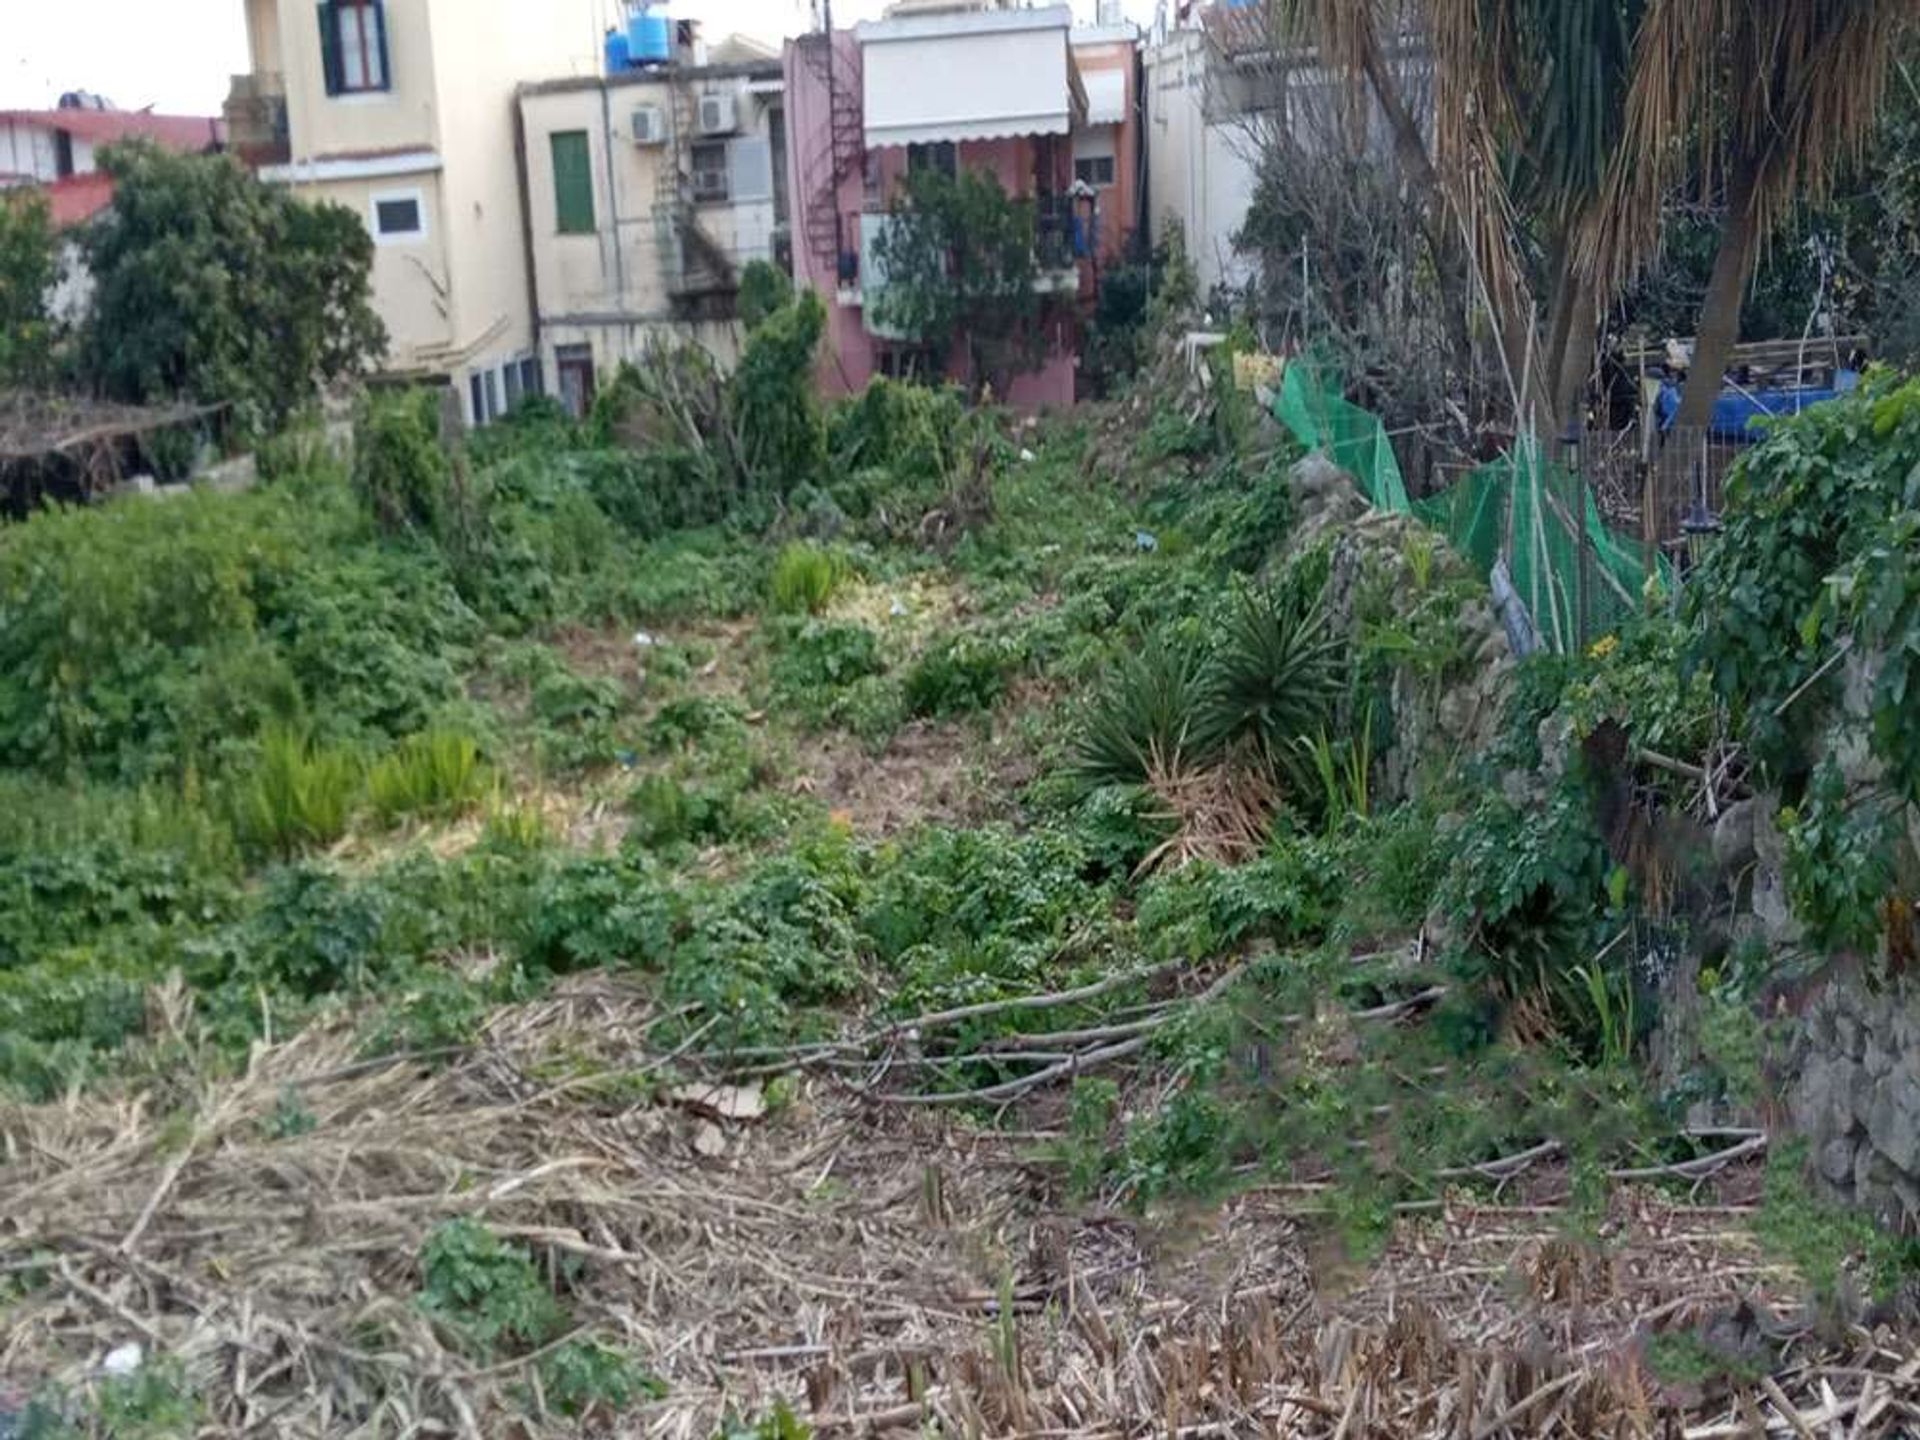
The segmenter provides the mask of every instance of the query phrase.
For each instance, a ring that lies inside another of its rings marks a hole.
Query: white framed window
[[[382,244],[414,243],[426,238],[427,228],[424,193],[419,188],[375,193],[370,196],[371,231],[376,242]]]

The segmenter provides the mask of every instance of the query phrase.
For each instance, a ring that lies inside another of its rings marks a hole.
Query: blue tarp
[[[1723,391],[1716,403],[1708,426],[1711,438],[1739,443],[1760,439],[1756,421],[1773,416],[1791,416],[1858,387],[1860,376],[1856,371],[1838,370],[1832,387],[1752,390],[1730,387]],[[1680,389],[1670,381],[1661,386],[1657,407],[1661,430],[1671,429],[1681,403]]]

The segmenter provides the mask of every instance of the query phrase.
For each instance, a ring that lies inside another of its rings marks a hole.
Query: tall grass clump
[[[380,823],[391,826],[411,817],[446,817],[462,813],[480,802],[489,788],[489,776],[477,742],[471,735],[447,729],[432,729],[408,738],[369,767],[366,779],[367,802]]]
[[[362,790],[361,758],[348,747],[317,744],[302,730],[275,725],[262,734],[257,761],[236,786],[235,805],[236,828],[252,850],[282,858],[292,858],[307,849],[331,844],[344,835]]]
[[[784,547],[775,561],[769,580],[769,601],[777,613],[819,615],[825,611],[846,576],[845,567],[834,555],[816,546],[797,541]]]

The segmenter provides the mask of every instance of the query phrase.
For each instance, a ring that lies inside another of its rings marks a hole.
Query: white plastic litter
[[[633,641],[635,647],[643,650],[655,647],[658,642],[649,632],[641,631],[634,634]]]
[[[102,1372],[115,1377],[129,1376],[140,1370],[144,1356],[142,1347],[137,1343],[129,1343],[118,1347],[108,1353],[102,1363]]]

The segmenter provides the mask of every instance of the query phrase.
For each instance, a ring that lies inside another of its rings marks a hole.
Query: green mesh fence
[[[1322,449],[1356,480],[1375,508],[1415,516],[1441,533],[1485,575],[1504,556],[1514,588],[1545,645],[1563,654],[1579,644],[1583,592],[1587,635],[1591,638],[1607,633],[1639,610],[1646,576],[1641,550],[1606,527],[1588,490],[1565,467],[1547,461],[1530,447],[1518,448],[1469,473],[1442,494],[1411,503],[1382,421],[1370,412],[1347,401],[1312,362],[1298,359],[1288,363],[1274,408],[1276,416],[1309,450]],[[1588,545],[1583,572],[1580,536]]]

